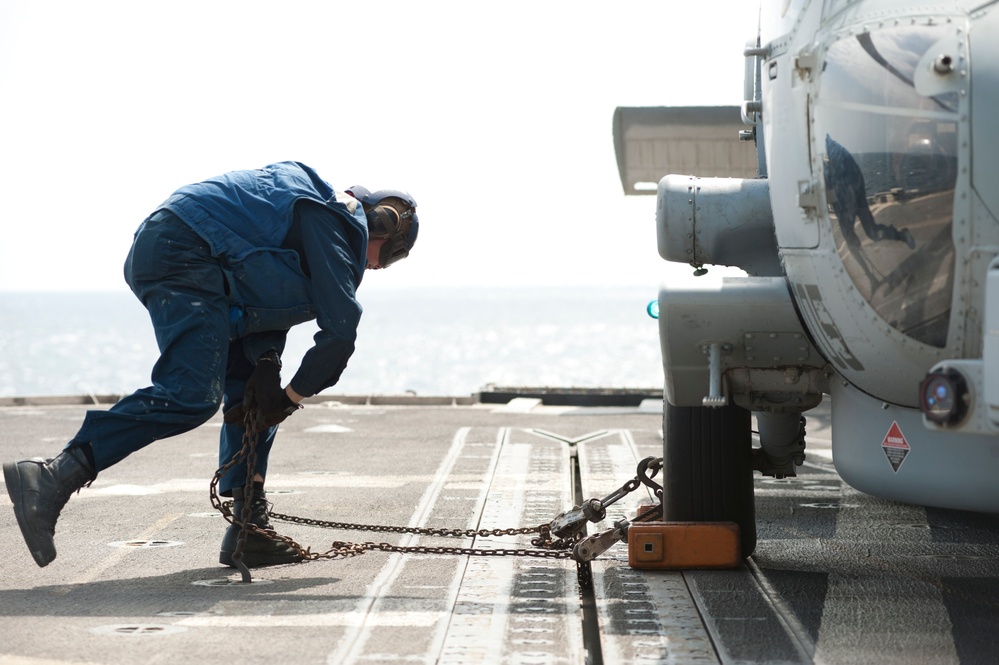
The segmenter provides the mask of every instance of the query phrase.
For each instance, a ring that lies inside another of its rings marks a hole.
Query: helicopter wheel
[[[756,529],[753,475],[751,464],[751,412],[733,404],[723,407],[676,407],[664,400],[664,521],[724,521],[737,523],[740,529],[742,558],[750,556],[756,547]]]

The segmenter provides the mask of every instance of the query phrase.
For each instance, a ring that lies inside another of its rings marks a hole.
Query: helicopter
[[[626,194],[655,194],[658,254],[667,261],[687,263],[702,275],[708,265],[735,266],[745,274],[708,285],[663,283],[658,293],[658,324],[664,374],[664,521],[732,521],[740,526],[742,556],[752,555],[756,544],[753,471],[777,478],[793,477],[806,456],[806,411],[830,400],[833,464],[845,483],[862,492],[894,501],[968,511],[999,512],[999,167],[999,127],[993,111],[999,104],[999,8],[996,1],[764,0],[756,37],[746,43],[743,103],[733,107],[617,108],[614,119],[615,149]]]

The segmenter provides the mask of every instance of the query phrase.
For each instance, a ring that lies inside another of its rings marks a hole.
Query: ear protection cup
[[[416,212],[416,201],[407,193],[396,190],[380,190],[373,193],[361,186],[353,186],[346,192],[363,203],[367,220],[370,238],[387,238],[380,251],[380,266],[385,267],[399,260],[406,257],[415,243],[418,234],[419,222]]]

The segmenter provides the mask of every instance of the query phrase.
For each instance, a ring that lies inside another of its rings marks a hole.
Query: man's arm
[[[320,204],[302,200],[296,211],[299,220],[303,253],[308,266],[312,285],[313,303],[317,312],[317,323],[320,329],[314,337],[315,345],[305,354],[300,367],[286,388],[289,398],[296,403],[305,397],[314,395],[338,381],[352,353],[362,309],[356,298],[356,290],[363,274],[365,263],[365,239],[358,231],[335,212]]]

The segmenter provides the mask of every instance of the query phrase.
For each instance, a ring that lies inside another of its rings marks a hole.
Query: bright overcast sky
[[[744,43],[755,35],[757,8],[754,0],[627,2],[380,2],[204,0],[139,1],[75,0],[0,0],[0,212],[4,235],[0,248],[0,290],[125,290],[120,270],[137,224],[177,187],[220,173],[285,160],[305,161],[338,190],[353,185],[406,189],[418,200],[422,234],[411,257],[389,270],[366,277],[363,288],[468,285],[657,285],[668,273],[656,250],[653,197],[624,197],[617,172],[611,133],[615,106],[734,105],[741,103]]]

